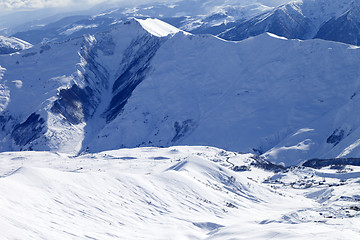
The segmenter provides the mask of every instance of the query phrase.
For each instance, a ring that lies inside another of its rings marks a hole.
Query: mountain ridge
[[[357,45],[360,39],[360,35],[357,30],[360,25],[360,21],[356,16],[360,6],[356,1],[350,0],[337,0],[329,2],[322,0],[302,0],[291,2],[275,8],[245,21],[241,21],[217,36],[230,40],[242,40],[268,31],[272,33],[292,39],[311,39],[316,38],[340,42]],[[351,18],[346,17],[353,11],[355,11]],[[346,25],[342,29],[339,24]],[[328,30],[337,31],[332,34]]]
[[[359,87],[355,77],[359,74],[354,66],[359,62],[358,49],[349,45],[321,40],[291,40],[268,33],[239,42],[226,41],[210,35],[190,35],[165,25],[157,20],[146,20],[147,27],[167,26],[170,30],[158,36],[144,29],[140,20],[133,19],[118,26],[112,30],[58,44],[52,43],[43,43],[14,56],[4,56],[0,62],[1,66],[8,68],[6,62],[12,62],[10,70],[4,72],[3,80],[19,79],[19,68],[26,70],[23,65],[41,61],[38,66],[50,69],[48,75],[37,77],[47,82],[51,79],[54,85],[45,86],[45,98],[41,99],[20,118],[9,113],[24,110],[14,108],[22,98],[16,100],[23,88],[32,84],[30,80],[21,80],[22,87],[11,87],[10,92],[10,104],[4,112],[4,129],[18,129],[3,132],[7,144],[16,136],[27,136],[25,129],[31,130],[33,126],[43,126],[34,139],[30,133],[28,140],[16,138],[15,144],[3,145],[3,150],[17,149],[52,150],[69,152],[89,151],[93,152],[126,147],[188,145],[211,145],[238,151],[254,151],[276,163],[296,164],[311,158],[335,157],[353,143],[336,137],[343,129],[353,129],[358,126],[355,120],[349,120],[350,127],[345,128],[337,123],[329,130],[310,122],[317,121],[331,125],[331,108],[335,112],[358,98],[349,99]],[[46,65],[51,55],[60,56],[56,59],[66,65]],[[291,136],[304,128],[319,130],[318,135],[310,131]],[[349,84],[343,85],[339,78],[346,79]],[[68,49],[69,55],[64,55],[64,45]],[[338,56],[344,61],[339,67]],[[327,155],[328,149],[333,149],[334,153]],[[344,130],[345,135],[355,131]],[[31,119],[37,119],[37,123],[32,123]],[[69,71],[62,71],[65,66]]]

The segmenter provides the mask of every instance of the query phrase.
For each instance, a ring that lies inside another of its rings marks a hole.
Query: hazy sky
[[[98,4],[102,2],[115,2],[125,4],[136,4],[143,3],[154,2],[154,0],[106,0],[108,1],[103,0],[0,0],[0,11],[4,11],[20,9],[33,9],[53,7],[84,7],[82,8],[90,7],[93,5]],[[175,0],[169,0],[165,2],[171,2]],[[164,0],[158,0],[161,1],[166,1]]]
[[[114,2],[121,4],[130,5],[134,5],[142,3],[159,2],[175,2],[181,0],[0,0],[0,14],[2,10],[3,11],[15,10],[24,9],[35,9],[53,7],[57,8],[62,7],[84,8],[88,8],[96,4],[103,2],[109,3]],[[235,2],[239,3],[246,2],[260,2],[267,5],[266,3],[279,2],[281,3],[291,1],[289,0],[221,0],[224,2]],[[212,0],[213,3],[220,0]]]
[[[90,3],[91,4],[96,3],[96,1],[100,2],[101,0],[80,0],[75,1],[69,0],[0,0],[0,8],[3,9],[8,9],[29,8],[37,8],[52,7],[56,7],[70,5],[74,4],[76,2],[81,2],[82,4],[86,3]]]
[[[0,0],[0,31],[5,28],[12,27],[36,20],[56,15],[56,14],[69,12],[76,13],[76,11],[83,11],[82,14],[91,14],[114,7],[128,7],[155,2],[165,2],[170,3],[179,1],[181,0]],[[100,7],[91,8],[97,5]]]

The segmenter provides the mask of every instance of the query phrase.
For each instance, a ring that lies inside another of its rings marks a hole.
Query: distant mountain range
[[[147,5],[135,8],[126,8],[114,9],[95,15],[72,15],[53,22],[47,18],[44,25],[40,20],[31,25],[19,26],[14,29],[23,29],[12,35],[34,44],[39,43],[45,38],[57,41],[61,41],[70,37],[77,37],[87,33],[92,34],[96,32],[107,30],[120,23],[126,21],[129,17],[144,18],[151,17],[160,19],[181,29],[193,33],[212,34],[227,40],[241,40],[267,32],[292,39],[308,39],[317,38],[357,45],[360,37],[360,19],[359,15],[360,3],[354,0],[335,0],[331,1],[321,0],[300,0],[276,6],[287,1],[269,2],[244,1],[240,3],[236,1],[214,1],[183,0],[174,4],[167,4]],[[14,30],[7,29],[2,31],[14,32]]]
[[[302,1],[286,4],[259,15],[247,20],[238,22],[232,27],[219,34],[220,37],[229,40],[242,40],[252,36],[255,36],[265,32],[269,32],[292,39],[307,39],[316,38],[346,43],[356,45],[360,42],[360,3],[357,1],[347,1],[341,0],[329,1],[319,0],[315,1],[311,0]]]

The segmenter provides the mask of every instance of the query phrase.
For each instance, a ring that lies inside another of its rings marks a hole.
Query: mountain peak
[[[158,19],[152,18],[149,18],[145,19],[134,19],[139,22],[142,27],[151,34],[158,37],[164,37],[169,35],[173,35],[179,32],[183,32],[183,31],[173,26]],[[184,33],[189,34],[189,33],[184,32]]]

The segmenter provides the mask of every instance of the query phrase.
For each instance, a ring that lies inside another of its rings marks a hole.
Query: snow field
[[[273,237],[277,239],[330,239],[352,239],[359,233],[355,221],[359,217],[327,220],[316,211],[321,205],[315,201],[317,194],[307,198],[304,190],[286,189],[276,188],[261,182],[275,174],[252,166],[250,171],[236,172],[229,169],[232,165],[249,165],[252,161],[249,155],[242,155],[208,147],[173,147],[164,149],[150,148],[124,149],[74,157],[69,155],[43,152],[23,152],[1,153],[0,177],[0,190],[2,194],[0,198],[0,227],[2,239],[188,239],[265,239]],[[293,172],[282,174],[292,180]]]

